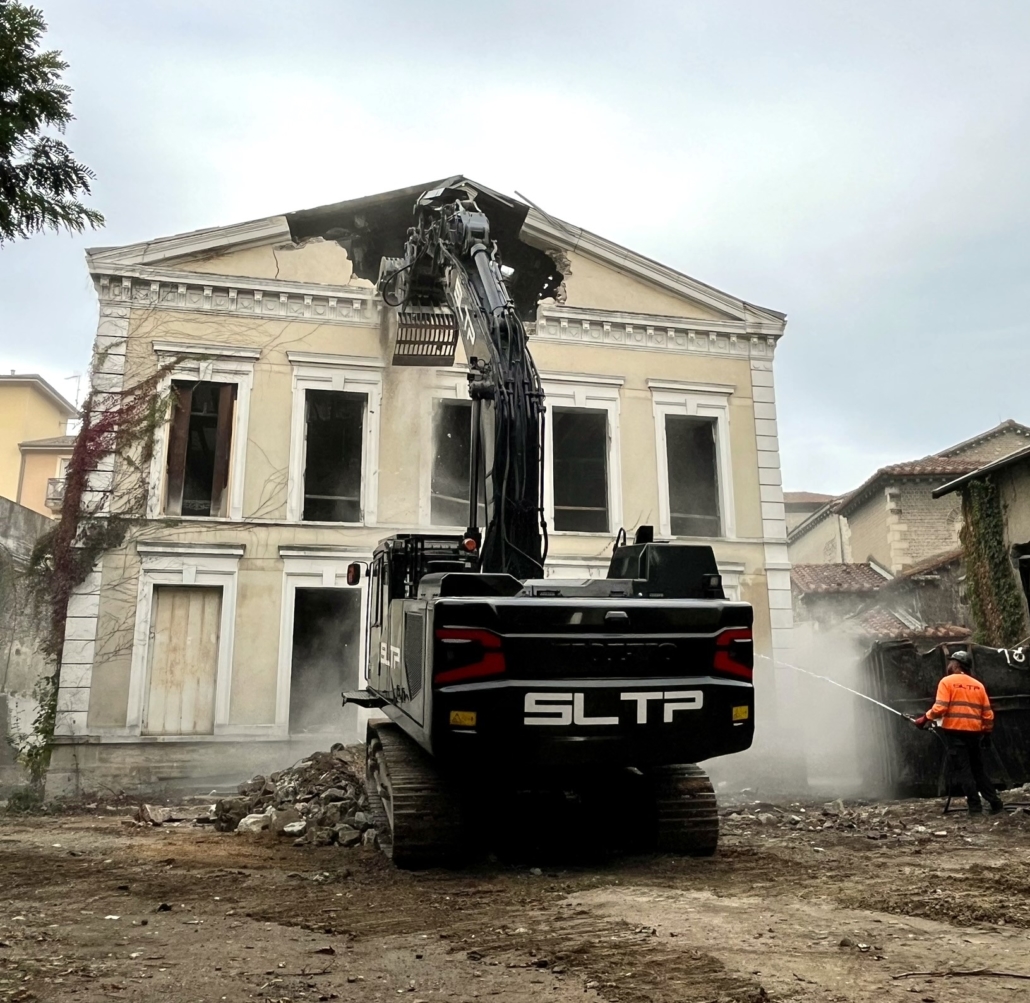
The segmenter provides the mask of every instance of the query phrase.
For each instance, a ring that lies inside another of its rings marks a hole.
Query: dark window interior
[[[719,508],[715,432],[715,419],[666,414],[665,425],[666,434],[671,518],[671,531],[674,536],[716,537],[722,532]]]
[[[360,522],[362,517],[360,497],[363,431],[366,395],[339,391],[307,390],[306,395],[306,451],[304,481],[304,520],[350,522]]]
[[[339,729],[341,715],[340,696],[343,691],[358,689],[360,683],[359,660],[361,620],[360,615],[360,588],[298,588],[295,595],[289,726],[292,733],[308,731],[333,731]]]
[[[236,385],[226,383],[173,381],[175,399],[171,424],[168,456],[166,512],[173,515],[196,516],[223,516],[227,514],[227,489]]]
[[[431,524],[439,526],[467,526],[469,512],[469,487],[471,452],[471,426],[472,406],[470,401],[450,400],[435,400],[434,405],[434,422],[433,435],[434,449],[431,488]],[[479,508],[479,526],[485,524],[485,506],[481,497]]]
[[[607,435],[607,412],[601,410],[554,408],[552,414],[554,508],[554,530],[590,532],[609,532],[607,473],[608,446]]]
[[[371,592],[369,601],[370,606],[371,626],[377,626],[382,623],[382,602],[384,563],[381,559],[373,563],[369,576]]]

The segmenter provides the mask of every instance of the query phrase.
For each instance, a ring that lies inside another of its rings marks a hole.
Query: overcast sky
[[[763,0],[436,2],[246,2],[43,0],[50,46],[64,51],[76,119],[67,136],[74,150],[98,175],[92,204],[108,217],[100,233],[37,237],[0,249],[0,370],[40,371],[71,396],[70,374],[84,370],[96,324],[96,303],[83,260],[84,247],[119,244],[309,207],[461,172],[503,192],[521,191],[547,210],[747,300],[783,311],[790,317],[775,363],[785,487],[836,492],[854,487],[878,465],[933,452],[1010,417],[1030,423],[1025,377],[1030,370],[1030,185],[1030,2]]]

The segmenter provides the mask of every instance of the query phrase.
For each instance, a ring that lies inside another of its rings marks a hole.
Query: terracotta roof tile
[[[910,626],[888,609],[880,608],[873,608],[852,618],[848,622],[862,633],[881,639],[905,639],[928,638],[944,640],[958,640],[968,638],[971,633],[970,629],[951,624],[922,625],[915,627]]]
[[[906,476],[944,476],[969,472],[979,465],[978,461],[974,461],[957,457],[928,456],[921,459],[889,465],[881,468],[878,474],[883,475]]]
[[[895,576],[895,581],[907,579],[934,571],[947,566],[961,559],[963,555],[962,547],[945,552],[939,553],[933,556],[904,569]]]
[[[868,563],[854,563],[850,564],[797,564],[792,567],[791,574],[792,586],[800,593],[862,593],[875,591],[887,584],[889,580],[879,573]]]

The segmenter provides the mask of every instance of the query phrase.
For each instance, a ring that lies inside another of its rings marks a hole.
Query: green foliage
[[[16,790],[11,793],[7,800],[7,811],[13,813],[28,813],[38,811],[43,805],[43,797],[42,790],[38,787],[29,787]]]
[[[94,228],[103,225],[103,215],[77,201],[82,194],[89,195],[94,175],[86,166],[76,161],[66,143],[43,132],[48,128],[62,133],[73,117],[70,110],[71,89],[59,81],[67,65],[57,51],[37,52],[46,24],[40,10],[13,0],[0,0],[0,244],[49,229],[81,232],[87,225]]]
[[[61,518],[54,528],[37,541],[22,577],[31,609],[37,620],[41,647],[55,670],[38,685],[36,695],[40,705],[31,733],[19,747],[20,756],[36,785],[41,787],[50,761],[56,719],[61,660],[69,600],[109,550],[121,546],[129,532],[142,521],[146,511],[147,491],[146,473],[152,455],[156,428],[165,420],[172,399],[171,390],[161,390],[161,381],[181,359],[177,358],[137,384],[116,393],[88,395],[82,407],[82,422],[67,469]],[[119,484],[118,512],[110,514],[103,505],[89,501],[88,478],[109,457],[115,458],[118,469],[135,477],[135,492],[127,480]]]
[[[997,485],[990,477],[970,482],[963,490],[964,525],[961,534],[966,568],[967,588],[975,629],[973,642],[994,647],[1014,647],[1029,635],[1023,594],[1013,570],[1006,545],[1003,512]]]

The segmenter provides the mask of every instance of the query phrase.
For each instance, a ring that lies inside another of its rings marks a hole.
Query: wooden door
[[[221,614],[222,591],[221,587],[177,586],[154,586],[152,602],[147,689],[142,724],[142,734],[160,735],[212,734],[214,729],[214,711]]]

